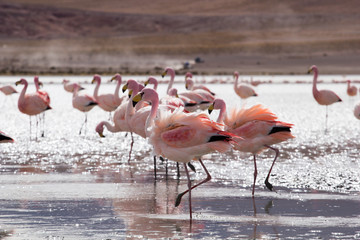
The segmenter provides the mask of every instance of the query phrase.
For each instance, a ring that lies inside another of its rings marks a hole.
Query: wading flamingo
[[[315,99],[320,105],[325,105],[326,107],[326,113],[325,132],[327,129],[328,109],[328,105],[330,105],[336,102],[340,102],[342,101],[339,96],[332,91],[328,90],[318,90],[317,87],[318,69],[316,65],[312,65],[308,71],[308,75],[309,74],[312,72],[314,72],[313,84],[312,92]]]
[[[79,84],[75,84],[73,94],[72,100],[72,104],[75,109],[77,109],[85,114],[85,119],[81,126],[80,131],[79,129],[79,134],[80,136],[83,127],[85,124],[85,130],[86,132],[87,116],[87,112],[88,112],[94,107],[98,104],[94,98],[86,94],[84,94],[80,95],[78,92],[80,88],[80,86]]]
[[[360,104],[359,102],[356,106],[355,104],[354,111],[354,116],[358,119],[360,120]]]
[[[225,131],[227,131],[241,137],[243,139],[236,140],[239,144],[234,146],[234,149],[243,152],[249,152],[253,154],[254,166],[254,178],[252,192],[252,197],[254,197],[256,179],[257,175],[256,155],[267,148],[275,151],[275,157],[269,171],[265,181],[266,187],[271,191],[273,191],[273,187],[271,183],[269,183],[269,179],[272,169],[279,154],[279,149],[270,146],[295,137],[291,133],[291,128],[293,124],[286,123],[278,121],[276,115],[260,105],[256,105],[247,109],[244,108],[240,109],[233,109],[230,114],[226,114],[226,104],[223,100],[218,98],[214,102],[209,108],[209,114],[215,109],[219,109],[220,111],[217,121],[219,123],[225,123]]]
[[[208,92],[214,96],[216,94],[210,90],[210,89],[205,86],[200,84],[201,85],[195,85],[193,79],[192,81],[193,76],[192,73],[188,72],[185,75],[185,82],[187,86],[186,88],[189,90],[193,90],[200,89],[204,90]],[[191,79],[191,82],[186,81],[189,79]]]
[[[10,94],[10,96],[15,93],[18,93],[15,88],[9,85],[4,85],[6,86],[0,87],[0,91],[4,93],[6,95],[4,96],[9,96]],[[7,99],[8,98],[5,98],[3,104],[1,105],[4,105]]]
[[[121,101],[119,97],[119,91],[121,83],[121,75],[119,79],[115,76],[112,80],[117,80],[117,84],[116,89],[114,94],[109,94],[111,93],[99,95],[98,93],[101,82],[101,77],[97,74],[93,76],[92,84],[96,83],[96,87],[95,87],[93,96],[98,103],[98,106],[105,111],[109,112],[109,117],[111,120],[111,112],[115,110],[119,105],[119,101],[121,104]]]
[[[158,94],[152,89],[145,88],[133,98],[134,104],[142,99],[151,103],[151,111],[147,119],[145,128],[149,135],[149,143],[153,145],[155,154],[174,161],[179,162],[184,164],[185,169],[188,181],[188,189],[177,196],[176,207],[180,202],[182,197],[185,193],[189,192],[189,201],[190,221],[192,218],[191,189],[192,189],[210,180],[211,176],[202,161],[200,156],[216,151],[225,152],[231,149],[234,135],[230,133],[221,130],[220,125],[210,120],[206,114],[202,113],[194,113],[190,114],[184,113],[182,107],[173,112],[169,111],[158,111],[159,103]],[[191,187],[191,183],[189,174],[186,163],[194,159],[198,159],[207,174],[207,178],[198,184]]]
[[[46,101],[49,106],[50,104],[50,99],[49,95],[46,91],[40,90],[40,86],[43,86],[43,83],[39,81],[39,77],[37,76],[34,77],[34,82],[36,90],[36,93]],[[45,121],[45,112],[43,112],[39,117],[41,128],[42,126],[42,130],[41,137],[44,137]]]
[[[11,143],[15,141],[10,137],[8,136],[4,133],[0,131],[0,143]]]
[[[234,73],[235,82],[234,80],[234,90],[235,92],[240,98],[245,99],[252,96],[258,96],[254,89],[249,86],[242,84],[238,84],[239,73],[236,70]]]
[[[30,119],[30,140],[31,138],[31,116],[37,115],[47,110],[52,109],[46,100],[37,93],[30,94],[26,94],[26,91],[28,86],[28,82],[24,79],[21,79],[14,84],[18,85],[20,84],[24,85],[24,87],[20,94],[18,101],[18,109],[23,113],[29,115]]]
[[[351,85],[351,81],[349,80],[347,80],[347,94],[350,96],[356,96],[357,94],[357,90],[356,86],[351,86],[350,83]]]
[[[75,83],[70,83],[70,80],[68,80],[64,79],[62,82],[63,86],[65,91],[72,93],[73,93],[75,85],[77,84],[81,87],[79,89],[80,92],[80,90],[84,90],[84,88],[80,86],[80,85],[81,84]]]

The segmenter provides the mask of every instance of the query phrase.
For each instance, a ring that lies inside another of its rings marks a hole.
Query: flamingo
[[[20,79],[20,80],[16,82],[16,86],[20,84],[24,85],[24,87],[20,94],[18,101],[18,109],[23,113],[29,115],[30,119],[30,140],[31,138],[31,116],[37,115],[47,110],[52,109],[47,101],[41,96],[37,93],[30,94],[26,94],[26,91],[28,86],[28,82],[24,79]]]
[[[254,166],[254,178],[252,192],[252,197],[254,197],[256,179],[257,175],[256,155],[267,148],[275,151],[275,157],[269,171],[265,181],[266,187],[271,191],[273,191],[273,187],[271,183],[269,183],[269,179],[272,169],[279,154],[279,150],[271,145],[285,141],[294,137],[291,133],[291,128],[293,124],[286,123],[278,121],[276,115],[260,105],[256,105],[247,109],[233,109],[229,115],[226,114],[226,104],[223,100],[218,98],[214,102],[209,108],[209,114],[215,109],[219,109],[220,111],[217,122],[222,124],[225,123],[225,130],[243,138],[236,140],[239,144],[234,146],[234,149],[243,152],[249,152],[253,154]]]
[[[96,82],[96,86],[94,90],[94,97],[97,102],[99,107],[105,111],[109,112],[111,119],[111,112],[115,110],[119,105],[120,102],[121,104],[121,101],[118,95],[119,90],[121,83],[121,75],[119,78],[118,75],[117,75],[112,78],[112,80],[117,80],[117,84],[116,89],[114,94],[107,94],[99,95],[98,93],[101,82],[101,77],[97,74],[93,76],[92,84]]]
[[[46,91],[40,90],[40,86],[43,86],[43,83],[39,81],[39,77],[37,76],[34,77],[34,82],[36,89],[36,93],[41,97],[50,105],[50,99],[49,95]],[[42,122],[42,131],[41,136],[44,137],[45,119],[45,112],[42,113],[42,118],[41,116],[39,117],[40,121],[40,126]]]
[[[62,83],[65,90],[66,91],[72,93],[73,93],[75,85],[78,84],[78,83],[70,83],[70,80],[63,79]],[[80,86],[79,90],[83,90],[86,88],[81,87],[80,84],[78,85]]]
[[[312,65],[308,71],[308,75],[309,74],[312,72],[314,72],[313,84],[313,90],[312,88],[313,95],[318,104],[327,106],[326,107],[326,113],[325,132],[327,128],[328,110],[328,105],[330,105],[336,102],[340,102],[342,101],[340,97],[332,91],[330,90],[318,90],[317,87],[318,69],[316,65],[313,65],[313,67]]]
[[[194,91],[188,91],[186,92],[178,93],[179,97],[184,96],[187,98],[191,99],[191,100],[196,102],[197,107],[203,110],[207,108],[211,103],[208,99],[204,98],[201,94],[197,93]],[[170,92],[169,91],[172,87],[174,82],[175,76],[175,72],[173,68],[169,67],[167,67],[162,74],[162,78],[163,77],[168,74],[170,75],[170,79],[166,93]],[[186,110],[190,111],[189,109]]]
[[[15,88],[9,85],[5,85],[5,86],[0,87],[0,91],[4,93],[6,95],[4,96],[8,96],[15,93],[18,93]],[[4,105],[7,99],[6,97],[5,99],[3,103],[3,105]]]
[[[72,100],[72,104],[74,108],[79,110],[80,111],[85,113],[85,120],[81,126],[80,131],[79,129],[79,134],[80,136],[83,127],[87,122],[87,112],[88,112],[94,107],[99,104],[97,102],[93,97],[86,94],[80,95],[78,92],[81,87],[79,84],[75,84],[74,87],[73,95]]]
[[[4,133],[0,131],[0,143],[11,143],[15,141],[10,137]]]
[[[355,104],[354,111],[354,116],[358,119],[360,120],[360,104],[359,102],[356,106]]]
[[[159,101],[166,101],[172,99],[167,96],[173,97],[175,97],[181,99],[183,103],[182,103],[177,100],[176,99],[173,105],[184,105],[186,111],[192,112],[197,110],[198,108],[197,103],[189,98],[182,95],[178,93],[176,88],[171,87],[170,89],[169,87],[167,94],[169,95],[165,96],[162,100]],[[158,82],[156,78],[154,77],[150,77],[145,81],[144,85],[146,86],[149,84],[153,84],[154,86],[154,88],[152,88],[156,91],[157,90]],[[172,83],[171,86],[173,85]]]
[[[185,82],[187,85],[187,89],[189,90],[193,90],[200,89],[204,90],[208,92],[214,96],[216,94],[210,90],[210,89],[205,86],[200,84],[201,85],[195,85],[192,79],[193,76],[192,73],[188,72],[185,75]],[[189,82],[187,81],[188,79],[192,81]]]
[[[242,84],[239,85],[238,82],[239,74],[236,70],[234,73],[235,82],[234,83],[234,88],[235,92],[240,98],[245,99],[252,96],[258,96],[254,89],[249,86]]]
[[[215,151],[224,152],[228,151],[231,147],[235,135],[222,131],[220,125],[210,120],[206,114],[202,113],[194,113],[190,114],[184,113],[182,108],[176,109],[174,112],[161,110],[158,113],[159,101],[158,94],[152,89],[144,88],[140,93],[134,96],[133,101],[135,103],[141,100],[149,101],[151,104],[151,111],[147,118],[145,128],[149,136],[149,143],[153,145],[155,154],[174,161],[179,162],[184,164],[188,182],[188,190],[178,195],[175,206],[179,206],[182,197],[185,193],[189,192],[189,204],[190,220],[192,220],[191,190],[200,185],[210,180],[211,176],[202,161],[201,156]],[[188,170],[186,164],[195,158],[199,160],[207,175],[206,179],[197,184],[192,187]]]
[[[351,86],[350,83],[351,85],[351,81],[349,80],[347,80],[347,94],[350,96],[356,96],[357,94],[357,90],[356,86]]]

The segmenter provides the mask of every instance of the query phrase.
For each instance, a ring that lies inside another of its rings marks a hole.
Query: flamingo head
[[[99,123],[96,127],[96,129],[95,129],[97,133],[98,133],[100,137],[104,138],[106,136],[103,135],[104,127],[104,123],[103,122]]]
[[[139,102],[142,100],[150,102],[152,102],[157,98],[158,100],[158,95],[156,91],[154,89],[148,88],[144,88],[141,92],[134,96],[133,100],[133,106],[134,106]]]
[[[23,85],[27,84],[27,81],[26,80],[22,78],[23,79],[21,79],[15,83],[16,86],[20,84],[24,84]]]
[[[177,91],[177,89],[175,88],[171,88],[168,93],[169,96],[177,97],[178,98],[179,97]]]
[[[121,83],[122,77],[119,73],[118,73],[116,74],[112,77],[110,81],[115,81],[113,80],[120,81]]]
[[[185,74],[185,80],[188,78],[192,78],[193,77],[192,73],[188,72]]]
[[[218,98],[216,99],[215,99],[213,103],[209,106],[208,111],[208,112],[210,115],[212,111],[215,110],[224,108],[226,105],[223,99]]]
[[[145,81],[144,85],[147,86],[148,84],[152,84],[157,85],[158,82],[156,78],[152,76],[151,76]]]
[[[63,79],[62,83],[65,84],[69,83],[71,81],[69,80]]]
[[[101,82],[101,77],[97,74],[95,74],[91,83],[93,84],[96,83],[100,84]]]
[[[309,69],[307,73],[309,74],[313,72],[314,71],[315,72],[316,71],[317,73],[317,69],[318,70],[316,65],[312,65]]]
[[[237,71],[235,71],[233,75],[234,77],[235,78],[239,77],[239,72]]]
[[[170,68],[172,67],[167,67],[161,75],[163,76],[161,77],[166,77],[164,76],[168,74],[172,76],[170,77],[174,77],[175,76],[175,72],[174,69]]]

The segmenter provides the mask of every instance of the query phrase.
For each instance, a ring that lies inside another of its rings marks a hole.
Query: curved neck
[[[170,81],[167,89],[167,93],[166,91],[167,95],[169,91],[172,87],[174,82],[175,75],[175,71],[172,69],[168,69],[167,74],[168,72],[171,78],[170,77]]]
[[[147,118],[146,121],[145,125],[145,129],[146,137],[149,137],[151,133],[151,129],[150,128],[153,124],[153,122],[156,116],[158,110],[159,104],[159,102],[158,95],[155,95],[153,99],[149,102],[151,102],[151,109],[150,113]]]
[[[125,119],[127,123],[128,121],[129,126],[131,126],[131,124],[129,122],[131,117],[135,112],[135,107],[134,109],[132,100],[137,93],[139,92],[139,87],[137,83],[135,86],[131,88],[132,92],[132,94],[128,102],[127,109],[126,107]]]
[[[234,88],[236,88],[238,84],[238,80],[239,76],[240,75],[236,74],[234,76],[235,79],[234,84]]]
[[[24,86],[20,94],[19,99],[20,101],[20,99],[24,99],[25,95],[28,85],[28,84],[25,80],[24,85]]]
[[[102,124],[109,130],[107,131],[113,132],[117,132],[117,128],[114,126],[116,125],[112,126],[109,122],[103,121]]]
[[[226,106],[224,103],[220,109],[219,115],[217,119],[217,122],[222,124],[224,123],[224,119],[226,114]]]
[[[37,77],[35,77],[34,80],[35,85],[36,89],[36,91],[39,91],[39,81]]]
[[[318,71],[315,67],[313,70],[314,71],[313,86],[313,90],[312,88],[313,94],[314,94],[318,92],[317,85]]]
[[[121,100],[120,96],[119,98],[119,93],[120,87],[122,82],[120,78],[118,81],[117,79],[117,83],[114,94],[115,96],[116,101],[120,102]]]
[[[100,86],[100,82],[98,79],[96,82],[96,86],[94,90],[94,94],[93,94],[95,99],[99,98],[98,97],[98,91]]]

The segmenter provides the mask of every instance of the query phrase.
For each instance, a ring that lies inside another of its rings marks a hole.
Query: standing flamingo
[[[158,111],[159,103],[158,94],[152,89],[145,88],[133,98],[134,104],[142,99],[151,103],[151,110],[146,121],[146,126],[145,128],[149,135],[149,142],[153,145],[155,154],[174,161],[179,162],[184,164],[185,169],[188,181],[188,189],[177,196],[176,207],[180,202],[182,197],[185,193],[189,192],[189,201],[190,221],[192,217],[191,190],[200,185],[210,180],[211,176],[202,161],[201,156],[215,151],[224,152],[228,151],[231,147],[231,143],[234,135],[221,130],[220,125],[210,120],[207,115],[202,113],[198,114],[194,113],[190,114],[184,113],[182,107],[173,112],[169,111]],[[191,187],[191,183],[189,174],[186,163],[194,159],[198,159],[207,174],[207,178],[198,184]]]
[[[15,141],[10,137],[8,136],[4,133],[0,131],[0,143],[11,143]]]
[[[116,92],[113,94],[105,94],[99,95],[98,93],[101,82],[101,77],[97,74],[93,76],[92,84],[96,82],[96,86],[94,90],[94,97],[97,102],[99,107],[105,111],[109,112],[109,118],[111,118],[111,112],[115,110],[118,106],[119,101],[118,92],[120,87],[121,81],[117,82]],[[114,80],[116,79],[115,77]],[[120,79],[121,80],[121,76]]]
[[[336,102],[340,102],[342,101],[339,96],[332,91],[328,90],[318,90],[317,87],[318,69],[316,65],[312,65],[308,71],[308,75],[309,74],[312,72],[314,72],[313,84],[312,92],[315,99],[320,105],[325,105],[326,107],[326,113],[325,132],[327,129],[328,109],[328,105],[330,105]]]
[[[239,74],[236,70],[234,73],[235,82],[234,83],[234,88],[235,92],[240,98],[245,99],[252,96],[258,96],[258,95],[254,90],[254,89],[249,86],[242,84],[239,85],[238,82]]]
[[[43,86],[42,82],[39,81],[39,77],[37,76],[34,77],[34,82],[36,89],[36,93],[41,97],[50,105],[50,99],[49,95],[46,91],[40,90],[40,86]],[[40,125],[42,125],[42,131],[41,136],[44,137],[45,121],[45,112],[43,112],[39,118],[40,122]]]
[[[85,113],[85,120],[81,126],[80,131],[79,129],[79,134],[80,136],[83,127],[85,124],[85,129],[86,131],[87,117],[87,112],[88,112],[94,107],[98,104],[94,98],[86,94],[80,95],[78,92],[80,88],[80,86],[79,84],[75,84],[73,93],[72,104],[74,108]]]
[[[30,94],[26,94],[26,91],[28,86],[28,82],[24,79],[21,79],[14,84],[18,85],[20,84],[24,85],[24,87],[20,94],[18,101],[18,109],[23,113],[29,115],[30,119],[30,140],[31,138],[31,116],[37,115],[47,110],[52,109],[47,101],[41,96],[37,93]]]
[[[9,85],[4,85],[6,86],[0,87],[0,91],[4,93],[6,95],[4,96],[9,96],[10,94],[10,96],[15,93],[18,93],[15,88]],[[4,105],[7,99],[8,98],[5,98],[3,104],[1,105]]]
[[[269,179],[272,169],[279,154],[279,150],[277,148],[271,147],[271,145],[285,141],[294,137],[291,133],[292,124],[282,122],[275,120],[277,119],[276,115],[260,105],[256,105],[247,109],[233,109],[229,115],[226,114],[226,103],[221,99],[216,99],[213,104],[209,108],[209,114],[215,109],[219,109],[220,111],[217,121],[219,123],[225,123],[225,131],[227,131],[241,137],[241,139],[236,140],[239,144],[234,146],[234,149],[243,152],[249,152],[253,154],[254,166],[254,178],[252,192],[252,197],[254,197],[256,179],[257,175],[256,155],[267,148],[275,151],[275,157],[272,164],[265,181],[266,186],[271,192],[274,188],[270,182],[269,184]]]
[[[77,83],[70,83],[70,80],[68,80],[64,79],[62,82],[63,86],[65,91],[72,93],[73,93],[75,85],[78,84],[80,87],[79,90],[84,90],[84,88],[80,86],[81,85]]]
[[[356,86],[351,86],[350,83],[351,85],[351,81],[349,80],[347,80],[347,94],[350,96],[356,96],[357,94],[357,90]]]

